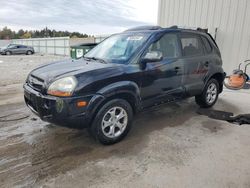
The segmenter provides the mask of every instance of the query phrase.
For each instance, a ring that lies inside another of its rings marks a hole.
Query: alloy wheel
[[[212,104],[216,99],[217,95],[217,89],[216,84],[212,83],[208,86],[206,94],[206,100],[208,104]]]
[[[102,131],[104,135],[110,138],[116,138],[118,137],[123,133],[127,126],[128,122],[128,115],[126,111],[121,107],[113,107],[107,111],[103,117],[102,122]]]

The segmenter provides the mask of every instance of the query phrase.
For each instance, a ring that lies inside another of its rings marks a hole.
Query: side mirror
[[[141,61],[143,64],[153,62],[158,62],[162,60],[163,59],[163,55],[162,52],[158,51],[149,51],[151,52],[147,52],[145,56],[141,59]]]

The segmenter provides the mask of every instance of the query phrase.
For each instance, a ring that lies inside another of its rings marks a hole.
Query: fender
[[[220,94],[223,90],[223,82],[226,75],[226,73],[222,70],[224,69],[217,69],[217,71],[213,71],[213,73],[210,73],[208,77],[207,75],[204,80],[204,85],[202,91],[203,91],[207,83],[210,79],[216,75],[220,75],[222,79],[220,84]]]
[[[86,115],[89,117],[90,121],[92,121],[91,120],[102,103],[106,101],[107,99],[112,97],[116,95],[122,94],[126,94],[134,97],[136,109],[140,107],[140,99],[141,101],[140,94],[140,90],[138,86],[135,82],[131,81],[119,81],[106,86],[98,91],[94,97],[90,100]]]
[[[123,93],[127,93],[131,94],[135,97],[140,99],[140,90],[138,86],[135,82],[129,81],[119,81],[106,86],[98,91],[97,93],[102,95],[108,98],[109,97],[115,94]]]

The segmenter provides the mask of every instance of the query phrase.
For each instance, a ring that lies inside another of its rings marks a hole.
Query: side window
[[[166,34],[157,41],[151,44],[148,49],[148,52],[154,51],[158,51],[162,52],[164,58],[172,58],[179,57],[180,55],[180,53],[178,45],[178,39],[176,35],[177,34]]]
[[[203,48],[199,37],[194,34],[181,34],[181,42],[183,54],[183,56],[187,56],[202,55],[203,53]]]
[[[204,47],[204,48],[208,54],[209,53],[212,51],[212,47],[210,43],[206,37],[202,36],[201,37]]]

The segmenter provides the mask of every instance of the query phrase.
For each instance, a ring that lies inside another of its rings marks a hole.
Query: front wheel
[[[108,145],[108,144],[112,144],[116,143],[120,141],[126,136],[129,131],[131,127],[133,116],[133,111],[130,104],[126,101],[122,99],[114,99],[104,104],[98,112],[90,128],[91,133],[100,143]]]
[[[201,95],[199,95],[195,96],[196,103],[201,107],[206,108],[212,107],[216,102],[218,98],[219,92],[219,84],[217,80],[215,79],[210,79],[206,85]]]
[[[6,55],[10,55],[13,54],[9,51],[6,51],[5,53]]]

